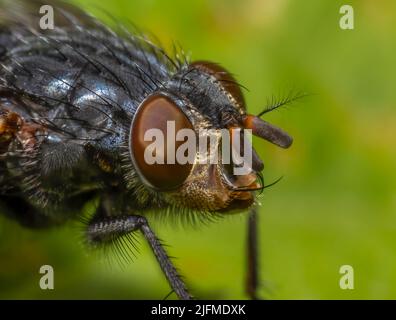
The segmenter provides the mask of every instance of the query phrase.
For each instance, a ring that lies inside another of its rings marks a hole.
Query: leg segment
[[[251,299],[258,299],[257,294],[259,283],[259,272],[258,249],[258,217],[257,208],[256,206],[251,209],[249,214],[248,221],[248,226],[247,249],[247,272],[246,287],[246,291],[248,295]]]
[[[150,227],[145,217],[134,215],[129,216],[113,217],[107,217],[93,220],[89,225],[87,231],[87,236],[90,243],[95,244],[103,243],[110,240],[138,230],[141,231],[148,242],[155,256],[171,287],[180,299],[187,300],[192,298],[187,289],[180,276],[170,260],[170,259],[160,242]]]

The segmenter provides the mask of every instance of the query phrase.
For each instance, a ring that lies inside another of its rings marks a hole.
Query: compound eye
[[[178,161],[177,153],[178,147],[187,141],[186,135],[179,141],[176,140],[177,134],[181,129],[188,129],[193,133],[193,127],[190,121],[184,113],[175,103],[171,98],[161,94],[155,94],[144,101],[142,105],[138,108],[132,123],[130,138],[130,149],[133,162],[143,181],[151,187],[160,190],[171,190],[176,188],[182,184],[186,180],[190,173],[193,165],[192,161]]]
[[[224,68],[218,64],[212,62],[206,61],[196,61],[191,64],[191,68],[192,67],[208,74],[216,78],[220,82],[222,86],[233,98],[235,100],[239,107],[245,110],[246,107],[243,94],[240,86],[237,82],[235,78]]]

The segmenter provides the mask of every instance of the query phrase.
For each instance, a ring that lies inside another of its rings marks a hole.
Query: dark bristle
[[[264,110],[260,112],[257,116],[260,117],[264,115],[265,114],[280,108],[291,104],[310,95],[310,94],[304,92],[296,91],[290,91],[287,95],[283,97],[279,97],[273,96],[267,101],[267,105]]]

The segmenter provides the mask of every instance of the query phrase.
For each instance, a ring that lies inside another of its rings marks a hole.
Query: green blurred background
[[[284,179],[277,185],[265,191],[261,199],[260,222],[261,275],[264,283],[261,290],[262,296],[272,299],[396,299],[396,104],[396,2],[392,0],[327,1],[307,0],[199,0],[181,1],[137,0],[75,1],[106,21],[111,21],[98,8],[103,8],[121,21],[130,21],[156,35],[168,49],[174,40],[190,53],[192,59],[206,59],[219,62],[235,74],[238,80],[249,89],[245,94],[249,110],[255,113],[261,110],[272,95],[282,96],[292,89],[299,89],[314,94],[294,105],[269,114],[266,119],[284,128],[293,135],[295,142],[291,149],[283,150],[255,139],[256,146],[266,165],[264,173],[268,183],[284,174]],[[170,290],[146,243],[141,238],[140,253],[133,263],[120,267],[113,256],[90,254],[82,244],[78,228],[72,225],[56,230],[31,232],[0,216],[0,298],[140,298],[163,299]],[[195,295],[201,298],[244,298],[246,215],[240,214],[208,226],[183,228],[150,219],[157,233],[170,245],[169,249]],[[48,263],[55,268],[55,290],[39,290],[39,267]],[[341,30],[339,26],[340,10],[342,4],[352,4],[355,11],[355,30]],[[355,273],[355,290],[340,290],[340,265],[352,265]]]

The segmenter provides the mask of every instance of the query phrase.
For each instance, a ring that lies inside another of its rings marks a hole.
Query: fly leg
[[[94,245],[107,242],[112,239],[140,230],[148,242],[169,284],[180,299],[185,300],[193,299],[192,298],[176,269],[173,265],[168,255],[158,239],[150,227],[145,217],[136,215],[127,215],[129,216],[109,217],[104,217],[102,216],[98,219],[94,218],[89,224],[86,233],[89,242]]]
[[[259,284],[259,273],[258,240],[258,217],[257,208],[258,207],[254,206],[249,213],[248,221],[247,242],[247,270],[246,287],[246,291],[249,297],[254,300],[258,299],[257,292]]]

